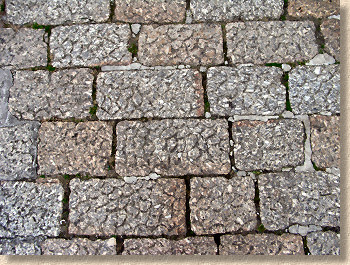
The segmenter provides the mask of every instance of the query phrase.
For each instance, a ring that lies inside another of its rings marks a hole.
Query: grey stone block
[[[30,238],[26,238],[16,237],[18,238],[10,239],[0,239],[0,255],[41,255],[41,253],[40,242],[45,239],[40,237],[34,238],[28,237]]]
[[[329,53],[334,56],[337,61],[340,61],[340,20],[336,19],[328,19],[323,22],[320,27],[321,31],[322,34],[325,40],[325,51]]]
[[[325,0],[310,0],[306,1],[302,0],[289,0],[288,3],[288,14],[295,17],[314,17],[319,18],[328,17],[328,16],[340,14],[340,0],[331,0],[333,1]]]
[[[307,245],[312,255],[340,255],[340,235],[335,233],[331,231],[324,232],[320,231],[321,232],[315,232],[310,234],[306,237]]]
[[[12,75],[10,70],[6,69],[0,69],[0,126],[6,125],[8,121],[8,104],[9,90],[10,88],[13,84],[13,80]]]

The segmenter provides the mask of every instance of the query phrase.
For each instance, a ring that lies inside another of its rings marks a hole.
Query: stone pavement
[[[0,0],[1,7],[0,20],[0,254],[5,255],[340,255],[340,14],[339,1],[317,0],[99,0],[74,1],[70,0]]]

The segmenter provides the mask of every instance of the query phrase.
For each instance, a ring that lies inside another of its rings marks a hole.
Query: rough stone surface
[[[8,104],[9,90],[10,88],[13,84],[13,80],[12,75],[10,70],[6,69],[1,69],[0,67],[0,126],[2,126],[6,124],[8,120]]]
[[[227,174],[230,170],[228,123],[224,120],[200,120],[192,119],[184,120],[180,119],[176,120],[169,120],[165,120],[144,122],[136,121],[124,121],[117,124],[117,143],[115,160],[116,166],[116,172],[122,176],[146,176],[153,172],[165,176],[178,176],[190,174]]]
[[[321,168],[336,167],[340,167],[340,116],[326,116],[316,115],[310,117],[311,129],[311,138],[312,156],[312,160],[317,167]]]
[[[255,229],[257,224],[255,204],[254,203],[255,190],[253,180],[248,177],[235,177],[229,180],[221,177],[215,178],[194,178],[190,180],[191,188],[189,205],[190,211],[191,228],[193,232],[199,235],[204,234],[213,234],[231,232],[241,229],[245,231],[249,231]]]
[[[117,179],[110,179],[104,180],[94,179],[86,181],[82,181],[78,179],[73,179],[70,183],[70,205],[69,222],[70,220],[69,232],[73,234],[88,235],[135,235],[140,236],[183,235],[186,233],[185,206],[186,193],[184,180],[176,179],[139,180],[135,183],[129,184],[123,180]]]
[[[315,232],[310,234],[306,237],[307,245],[310,251],[311,255],[340,255],[340,235],[330,231],[326,231],[328,232]]]
[[[233,115],[268,115],[281,114],[285,108],[285,98],[286,90],[281,81],[283,72],[280,68],[274,67],[257,67],[250,66],[237,68],[225,67],[216,67],[208,69],[207,82],[207,91],[210,108],[211,113],[224,116]]]
[[[258,179],[260,203],[261,220],[266,229],[273,230],[284,229],[292,224],[326,226],[336,227],[340,225],[340,188],[339,184],[340,178],[338,174],[338,176],[320,171],[314,172],[300,172],[296,173],[290,172],[273,173],[260,175]]]
[[[190,4],[190,8],[193,14],[194,21],[201,21],[205,22],[212,21],[230,21],[239,19],[248,20],[259,20],[265,18],[279,19],[279,17],[283,14],[283,10],[284,0],[277,0],[273,1],[269,0],[260,0],[256,1],[246,0],[223,0],[219,1],[215,0],[191,0]]]
[[[181,117],[194,117],[203,115],[204,111],[203,90],[201,82],[201,75],[198,71],[190,69],[186,70],[167,70],[162,70],[119,71],[102,73],[98,76],[97,83],[97,101],[99,108],[96,115],[100,119],[116,119],[131,118],[154,117],[170,118]]]
[[[216,255],[217,250],[217,246],[215,242],[213,237],[190,237],[180,240],[169,240],[164,238],[154,239],[143,238],[141,239],[126,239],[124,242],[124,250],[122,255]]]
[[[304,128],[302,122],[295,119],[285,119],[281,120],[268,120],[267,122],[257,121],[252,121],[244,120],[233,123],[232,133],[234,144],[234,152],[235,166],[240,170],[252,171],[253,170],[279,170],[285,167],[294,167],[302,164],[304,160]]]
[[[288,0],[288,14],[295,17],[313,17],[322,18],[334,15],[340,14],[340,0],[306,0],[308,1],[302,0]]]
[[[327,65],[334,64],[336,62],[334,58],[328,54],[326,53],[322,53],[324,54],[319,54],[315,56],[315,57],[305,64],[306,65]]]
[[[207,65],[220,64],[224,62],[223,51],[223,46],[222,31],[220,25],[206,24],[193,24],[191,25],[163,25],[159,26],[155,25],[147,25],[142,27],[139,38],[139,47],[138,56],[141,63],[147,65],[172,65],[181,64],[197,66],[198,65]]]
[[[5,66],[19,68],[25,68],[41,66],[47,66],[47,44],[43,41],[43,37],[46,32],[42,29],[36,29],[23,28],[16,31],[10,28],[0,28],[0,67]]]
[[[139,0],[115,0],[115,4],[116,6],[114,12],[115,16],[114,17],[115,20],[120,21],[132,23],[158,23],[183,22],[185,18],[186,4],[186,0],[159,0],[155,1]]]
[[[295,114],[313,114],[323,112],[330,112],[334,114],[340,112],[340,65],[329,65],[327,66],[299,66],[293,69],[289,74],[289,97],[292,109]]]
[[[44,25],[56,25],[66,23],[100,22],[108,21],[110,10],[110,0],[86,0],[82,1],[60,0],[30,0],[32,1],[24,0],[6,0],[6,9],[7,19],[10,23],[17,24],[37,23]]]
[[[36,120],[55,118],[85,118],[90,116],[89,111],[92,106],[92,86],[94,78],[90,69],[73,69],[71,70],[64,70],[51,73],[47,71],[16,71],[14,75],[14,84],[10,89],[9,106],[9,110],[13,115],[19,119]]]
[[[78,25],[57,27],[53,29],[50,39],[50,49],[52,61],[52,66],[57,67],[82,66],[98,66],[110,64],[113,65],[127,65],[131,63],[132,56],[128,49],[128,43],[131,33],[129,25],[107,24],[91,24],[89,25]]]
[[[84,238],[74,238],[70,240],[60,239],[48,239],[44,241],[41,245],[43,255],[116,255],[116,238],[111,238],[107,240],[100,240],[92,241],[88,239]]]
[[[337,61],[340,61],[340,20],[336,19],[328,19],[323,22],[320,27],[321,28],[321,32],[324,37],[325,41],[325,51],[329,53],[334,56]]]
[[[300,234],[302,236],[306,236],[308,233],[317,231],[321,231],[323,229],[319,226],[311,225],[306,226],[302,226],[297,224],[298,225],[293,225],[288,228],[289,233],[298,234]]]
[[[0,128],[0,180],[32,179],[36,178],[36,170],[37,138],[39,123],[25,123],[14,126]]]
[[[78,123],[70,122],[46,122],[42,123],[39,133],[38,158],[39,169],[38,174],[50,175],[57,174],[68,174],[72,175],[79,174],[86,174],[96,176],[104,176],[107,172],[107,163],[112,151],[112,127],[108,124],[104,122],[97,122],[82,122]]]
[[[38,238],[17,238],[13,239],[0,239],[0,255],[41,255],[41,253],[40,242],[44,239]]]
[[[60,231],[60,220],[62,212],[62,202],[64,190],[59,183],[45,183],[41,184],[29,182],[8,182],[2,181],[0,184],[0,237],[31,236],[58,236]]]
[[[318,46],[315,37],[315,27],[312,21],[271,21],[269,22],[255,21],[253,22],[242,22],[230,23],[226,25],[227,38],[228,56],[231,60],[233,64],[246,63],[262,64],[267,63],[284,63],[308,60],[314,57],[318,52]]]
[[[220,242],[220,255],[303,255],[304,253],[302,237],[294,235],[286,234],[282,234],[281,236],[273,234],[249,234],[245,236],[241,235],[222,235]]]

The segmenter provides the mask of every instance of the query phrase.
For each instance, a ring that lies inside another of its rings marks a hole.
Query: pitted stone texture
[[[46,122],[42,123],[39,133],[38,158],[39,170],[38,174],[50,175],[57,174],[68,174],[72,175],[79,174],[97,176],[104,176],[107,172],[107,165],[112,149],[112,127],[108,124],[104,122],[99,122],[82,122],[78,123],[70,122]]]
[[[36,29],[23,28],[16,31],[10,28],[0,28],[0,66],[6,66],[18,68],[25,68],[41,66],[47,66],[47,44],[43,41],[45,31],[41,29],[34,30]]]
[[[285,108],[285,88],[281,82],[283,72],[280,68],[274,67],[253,67],[252,66],[235,68],[227,67],[216,67],[208,69],[207,82],[207,89],[208,99],[210,103],[210,113],[224,116],[235,115],[270,115],[281,114]]]
[[[320,27],[321,28],[321,32],[324,37],[325,41],[325,51],[329,53],[335,57],[336,61],[340,61],[340,20],[336,19],[328,19],[323,22]]]
[[[135,235],[139,236],[184,235],[186,231],[185,205],[186,193],[184,180],[178,179],[138,180],[135,183],[129,184],[120,179],[108,179],[104,180],[94,179],[83,181],[74,178],[70,183],[70,194],[69,233],[83,235]]]
[[[9,90],[10,88],[13,84],[13,80],[12,75],[10,70],[6,69],[1,69],[0,67],[0,126],[2,126],[6,124],[8,120],[8,104]]]
[[[89,111],[92,106],[92,86],[94,78],[90,69],[73,69],[71,70],[64,70],[51,73],[47,71],[16,71],[14,75],[14,84],[10,89],[9,106],[9,110],[13,115],[19,119],[36,120],[55,118],[85,118],[90,116]]]
[[[201,21],[205,22],[212,21],[231,21],[236,19],[251,20],[259,20],[265,18],[279,19],[279,17],[283,14],[283,10],[284,0],[259,0],[255,1],[249,0],[223,0],[219,1],[215,0],[191,0],[190,5],[191,10],[195,21]]]
[[[208,24],[178,25],[163,25],[159,26],[155,25],[147,25],[142,27],[139,38],[139,46],[138,57],[141,63],[149,66],[160,65],[175,65],[180,64],[197,66],[198,65],[207,65],[220,64],[224,62],[223,51],[223,46],[222,31],[220,25]]]
[[[115,161],[116,172],[122,176],[146,176],[153,172],[165,176],[180,176],[190,174],[202,175],[207,174],[224,174],[229,173],[231,167],[229,157],[229,142],[228,125],[225,120],[197,120],[193,119],[183,120],[156,120],[147,122],[131,121],[123,121],[117,124],[117,143]]]
[[[247,177],[235,177],[229,180],[222,177],[214,178],[194,178],[190,180],[191,187],[190,202],[189,200],[191,227],[192,231],[198,235],[205,234],[213,234],[231,232],[239,230],[249,231],[254,229],[257,223],[255,206],[254,202],[255,190],[253,180]]]
[[[60,231],[60,220],[62,212],[62,202],[64,190],[59,183],[46,183],[40,184],[29,182],[10,182],[2,181],[0,184],[0,237],[31,236],[58,236]]]
[[[114,20],[132,23],[159,23],[182,22],[185,18],[186,4],[186,0],[158,0],[154,1],[142,0],[115,0]]]
[[[37,140],[38,128],[40,124],[36,123],[26,123],[13,126],[0,128],[0,180],[32,179],[36,178],[36,170]]]
[[[150,239],[146,238],[138,239],[126,239],[124,242],[124,250],[122,255],[216,255],[217,250],[217,246],[215,242],[213,237],[190,237],[180,240],[170,240],[162,238],[156,239]]]
[[[185,70],[165,70],[119,71],[102,73],[98,76],[97,83],[97,101],[99,108],[96,115],[100,119],[116,119],[131,118],[154,117],[170,118],[181,117],[191,117],[202,116],[204,112],[203,89],[201,83],[201,74],[197,71],[191,69]]]
[[[293,69],[289,74],[289,97],[292,109],[295,114],[311,114],[323,112],[330,112],[334,114],[340,112],[340,65],[329,65],[327,66],[299,66]]]
[[[234,153],[235,165],[237,169],[249,171],[256,170],[280,170],[285,167],[294,167],[303,164],[304,158],[304,128],[302,122],[295,119],[285,119],[281,120],[268,120],[267,122],[259,121],[254,121],[244,120],[233,123],[232,131],[234,144]]]
[[[30,0],[32,1],[24,0],[6,0],[6,9],[7,19],[10,23],[19,24],[36,23],[46,25],[55,25],[67,23],[99,22],[104,22],[108,20],[110,11],[110,0],[86,0],[82,1],[62,0]]]
[[[128,49],[128,42],[131,34],[129,25],[105,24],[90,24],[88,25],[78,25],[58,27],[53,29],[50,39],[50,49],[52,61],[52,66],[57,67],[82,66],[120,65],[127,65],[131,63],[132,56]]]
[[[281,235],[281,236],[273,234],[249,234],[245,236],[241,235],[223,235],[220,239],[220,255],[302,255],[304,254],[302,237],[294,235],[286,234]]]
[[[111,238],[107,240],[100,240],[92,241],[88,239],[84,238],[74,238],[70,240],[60,239],[48,239],[44,241],[41,245],[43,255],[116,255],[116,238]]]
[[[17,238],[13,239],[0,239],[0,255],[41,255],[41,253],[40,242],[44,239],[40,238]]]
[[[316,115],[310,117],[311,129],[311,137],[312,159],[316,166],[320,168],[336,167],[340,168],[340,117],[336,116],[326,116]]]
[[[330,231],[326,231],[328,232],[315,232],[310,234],[306,236],[307,245],[310,251],[311,255],[340,255],[340,235]]]
[[[314,172],[300,172],[296,173],[290,172],[273,173],[260,175],[258,182],[259,188],[261,220],[266,229],[273,230],[284,229],[292,224],[326,226],[336,227],[340,225],[340,187],[339,185],[340,177],[320,171]]]
[[[308,60],[313,58],[318,52],[318,46],[315,37],[315,25],[310,21],[271,21],[269,22],[255,21],[253,22],[244,22],[230,23],[226,25],[227,38],[228,56],[231,60],[233,64],[244,63],[262,64],[267,63],[284,63]]]
[[[326,0],[288,0],[288,14],[294,17],[314,17],[321,18],[330,16],[340,14],[340,0],[332,0],[334,1]]]

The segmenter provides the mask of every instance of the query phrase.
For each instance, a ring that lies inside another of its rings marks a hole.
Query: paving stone
[[[254,184],[252,179],[247,177],[235,177],[229,180],[222,177],[217,177],[213,178],[193,178],[190,182],[191,186],[189,206],[190,206],[190,213],[191,227],[192,231],[198,235],[205,234],[212,234],[232,232],[240,230],[247,231],[255,229],[257,224],[255,204],[254,203],[255,189]]]
[[[229,157],[229,142],[228,125],[226,121],[222,119],[213,120],[183,119],[173,120],[155,120],[147,122],[133,121],[123,121],[117,124],[117,143],[115,160],[117,173],[122,176],[146,176],[151,173],[155,173],[166,176],[180,176],[190,174],[202,175],[207,174],[224,174],[229,173],[231,167]]]
[[[340,117],[336,116],[326,116],[316,115],[310,117],[311,129],[311,138],[312,156],[312,160],[317,167],[323,168],[336,167],[340,168]]]
[[[2,181],[0,184],[0,237],[31,236],[58,236],[60,232],[60,220],[62,212],[62,202],[64,190],[57,180],[57,183],[45,183],[21,182],[12,182]]]
[[[14,75],[14,84],[10,89],[9,106],[9,110],[13,115],[19,119],[36,120],[55,118],[85,118],[90,116],[89,111],[92,106],[92,86],[94,77],[91,70],[87,69],[73,69],[69,70],[63,70],[51,73],[47,71],[16,71]]]
[[[285,108],[285,98],[286,90],[281,81],[283,72],[280,68],[274,67],[261,67],[246,66],[234,68],[228,67],[213,67],[208,70],[207,81],[207,92],[210,105],[210,113],[224,116],[235,115],[268,115],[281,114]]]
[[[6,9],[7,19],[10,23],[19,24],[36,23],[46,25],[55,25],[67,23],[99,22],[104,22],[109,19],[110,7],[110,0],[97,0],[99,1],[91,0],[80,1],[64,0],[53,0],[49,1],[43,0],[6,0]]]
[[[230,23],[226,25],[227,44],[228,50],[227,54],[233,64],[246,63],[260,64],[271,63],[284,63],[308,60],[314,57],[318,52],[318,46],[315,37],[315,27],[312,21],[271,21],[269,22],[255,21],[253,22],[242,22]]]
[[[0,180],[32,179],[36,178],[37,135],[40,124],[36,123],[26,123],[13,126],[0,128]]]
[[[302,0],[289,0],[288,3],[288,14],[294,17],[314,17],[321,18],[330,16],[340,14],[340,0],[310,0],[306,1]]]
[[[38,174],[50,175],[61,174],[68,174],[73,175],[77,174],[97,176],[104,176],[107,172],[107,165],[112,149],[112,127],[108,124],[104,122],[81,122],[77,123],[71,122],[46,122],[42,123],[39,133],[38,158],[39,169]]]
[[[44,239],[40,238],[17,238],[13,239],[0,239],[0,255],[41,255],[41,253],[40,242]]]
[[[302,226],[297,224],[298,225],[293,225],[288,228],[289,233],[296,234],[298,234],[302,236],[306,236],[308,233],[316,231],[320,231],[323,229],[319,226],[311,225],[306,226]]]
[[[321,28],[321,32],[324,37],[325,41],[325,51],[329,53],[335,57],[336,61],[340,61],[340,20],[336,19],[328,19],[323,22],[320,27]]]
[[[116,255],[116,238],[111,238],[107,240],[98,240],[94,241],[84,238],[74,238],[70,240],[60,239],[48,239],[44,241],[41,245],[43,253],[43,255]]]
[[[25,68],[41,66],[47,66],[47,44],[43,40],[45,31],[41,29],[34,30],[36,29],[23,28],[16,31],[10,28],[0,28],[0,67],[5,66],[19,68]]]
[[[131,63],[132,57],[131,53],[128,50],[128,43],[131,33],[129,25],[107,24],[91,24],[87,25],[78,25],[57,27],[53,29],[50,39],[50,49],[52,61],[52,66],[57,67],[82,66],[120,65],[127,65]]]
[[[312,59],[308,62],[304,64],[306,65],[327,65],[334,64],[336,62],[334,58],[328,54],[326,53],[322,53],[324,54],[319,54],[317,55]]]
[[[10,70],[6,69],[1,69],[0,67],[0,126],[2,126],[6,124],[8,119],[8,104],[9,90],[12,85],[13,85],[13,80],[12,75]]]
[[[281,236],[273,234],[249,234],[245,236],[241,235],[223,235],[220,239],[220,255],[302,255],[304,254],[302,237],[294,235],[286,234],[282,234]]]
[[[330,112],[334,114],[340,112],[340,65],[328,65],[326,66],[299,66],[293,69],[289,74],[289,97],[292,109],[295,114],[311,114],[323,112]]]
[[[223,46],[222,31],[220,25],[208,24],[193,24],[191,25],[147,25],[142,27],[139,38],[139,44],[138,57],[141,63],[149,66],[160,65],[175,65],[180,64],[197,66],[198,65],[207,65],[220,64],[224,62],[223,51]]]
[[[284,0],[260,0],[256,1],[246,0],[223,0],[219,1],[215,0],[191,0],[190,4],[190,8],[192,12],[195,21],[201,21],[205,22],[212,21],[230,21],[239,19],[248,20],[260,20],[264,18],[278,19],[283,14],[283,10]]]
[[[69,233],[83,235],[135,235],[139,236],[184,235],[186,232],[185,203],[186,193],[184,180],[176,179],[139,180],[135,183],[129,184],[120,179],[104,179],[106,180],[93,179],[86,181],[82,181],[78,179],[73,179],[70,183],[70,194]]]
[[[96,115],[100,119],[116,119],[131,118],[154,117],[170,118],[181,117],[191,117],[202,116],[204,112],[203,89],[201,82],[201,75],[198,71],[190,69],[182,70],[170,70],[165,69],[161,70],[120,71],[100,73],[97,80],[97,101],[99,108]]]
[[[303,164],[304,158],[304,128],[302,122],[295,119],[278,119],[276,120],[268,120],[267,122],[259,121],[252,121],[246,120],[234,122],[232,129],[232,135],[234,143],[234,153],[235,165],[237,169],[249,171],[258,170],[280,170],[285,167],[294,167]]]
[[[260,202],[261,220],[266,229],[273,230],[284,229],[292,224],[326,226],[337,227],[340,223],[340,187],[339,185],[340,177],[335,175],[326,173],[322,171],[317,171],[313,172],[300,172],[296,173],[290,172],[273,173],[260,175],[258,181]]]
[[[143,238],[141,239],[128,239],[124,240],[124,250],[122,255],[216,255],[217,250],[217,246],[213,237],[190,237],[180,240],[169,240],[164,238],[154,239]]]
[[[173,23],[182,22],[185,20],[186,2],[185,0],[159,0],[155,1],[139,0],[115,0],[115,8],[114,13],[115,15],[114,20],[132,23],[166,23],[175,22]]]
[[[321,232],[315,232],[310,234],[306,237],[307,245],[310,251],[311,255],[340,255],[340,235],[335,233],[331,231],[323,232],[319,231]]]

